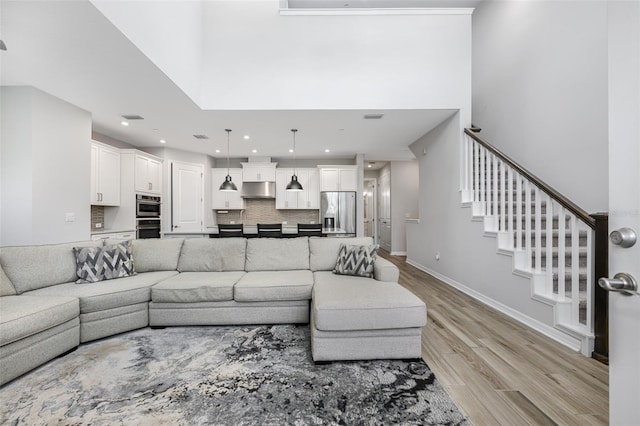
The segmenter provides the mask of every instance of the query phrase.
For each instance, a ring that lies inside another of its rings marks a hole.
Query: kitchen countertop
[[[90,232],[91,235],[96,235],[105,234],[116,233],[135,232],[135,229],[125,229],[115,228],[111,229],[107,228],[98,228],[100,229],[95,229]]]
[[[202,231],[186,232],[165,232],[164,235],[173,235],[177,236],[184,235],[218,235],[218,226],[211,226]],[[297,225],[288,225],[283,225],[282,230],[283,236],[287,237],[292,236],[296,236],[298,232],[297,229]],[[336,228],[322,228],[322,233],[326,235],[336,236],[347,233],[344,229]],[[245,236],[257,236],[258,232],[257,229],[257,225],[245,225],[243,229]]]

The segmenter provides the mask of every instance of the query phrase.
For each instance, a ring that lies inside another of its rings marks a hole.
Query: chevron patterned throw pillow
[[[129,240],[113,244],[108,244],[105,240],[105,244],[103,248],[103,261],[104,275],[106,280],[136,275],[132,254],[131,241]]]
[[[374,264],[377,254],[378,245],[351,245],[341,244],[340,247],[335,267],[333,271],[335,274],[346,275],[360,276],[369,278],[373,277]]]
[[[91,283],[104,280],[103,259],[103,252],[102,247],[96,247],[72,247],[76,258],[76,274],[78,278],[77,283]]]
[[[131,246],[131,242],[128,240],[114,244],[104,243],[103,247],[74,247],[73,249],[76,259],[76,274],[78,277],[77,283],[93,283],[105,280],[136,275],[132,254]]]

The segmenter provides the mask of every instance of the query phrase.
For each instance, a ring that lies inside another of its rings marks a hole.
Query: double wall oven
[[[161,197],[138,194],[136,196],[136,223],[137,239],[160,238],[161,234]]]

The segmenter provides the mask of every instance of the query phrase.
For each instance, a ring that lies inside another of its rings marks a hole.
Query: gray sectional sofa
[[[72,247],[99,245],[103,242],[85,242],[38,246],[6,247],[0,249],[0,385],[5,383],[57,356],[73,350],[81,343],[148,326],[157,327],[192,325],[208,325],[310,323],[312,356],[315,362],[324,361],[386,358],[417,358],[421,356],[421,327],[426,324],[426,307],[420,299],[398,284],[398,268],[379,256],[375,261],[373,278],[339,275],[333,273],[340,244],[371,245],[371,238],[341,238],[301,237],[288,239],[254,238],[133,240],[130,245],[137,275],[92,283],[76,284],[76,260]]]

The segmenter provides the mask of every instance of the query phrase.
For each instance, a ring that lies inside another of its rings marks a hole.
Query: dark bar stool
[[[257,224],[258,236],[261,237],[271,237],[278,238],[282,237],[282,223],[277,223],[275,224]]]
[[[300,224],[300,222],[297,226],[297,232],[298,236],[323,236],[322,231],[322,224]]]
[[[218,224],[218,234],[219,238],[230,237],[243,237],[244,230],[243,229],[243,224]]]

